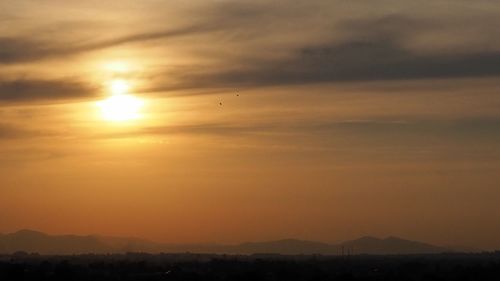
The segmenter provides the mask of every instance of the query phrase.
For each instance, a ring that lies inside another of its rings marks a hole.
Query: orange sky
[[[375,6],[369,1],[262,1],[72,1],[1,1],[0,7],[0,233],[27,228],[53,233],[98,234],[141,237],[168,242],[211,242],[228,243],[293,238],[333,242],[365,235],[397,236],[443,245],[464,245],[491,249],[500,247],[500,210],[495,199],[500,197],[500,100],[498,78],[500,74],[500,6],[490,1],[383,1]]]

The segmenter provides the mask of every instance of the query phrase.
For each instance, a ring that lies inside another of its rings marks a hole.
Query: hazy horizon
[[[367,236],[341,242],[333,243],[295,239],[282,239],[270,241],[247,241],[233,244],[211,243],[165,243],[130,237],[114,237],[98,235],[53,235],[31,230],[20,230],[20,231],[0,236],[0,255],[6,255],[18,253],[36,253],[42,255],[66,255],[91,253],[95,254],[116,253],[142,253],[157,254],[164,253],[168,254],[177,253],[203,253],[241,255],[266,254],[295,255],[313,255],[317,254],[330,256],[359,255],[412,255],[419,254],[474,253],[484,252],[484,250],[470,247],[457,247],[434,245],[420,241],[414,241],[393,236],[381,238]]]
[[[10,232],[0,233],[0,235],[6,235],[22,233],[22,232],[39,233],[50,236],[92,236],[114,238],[132,239],[136,239],[143,240],[156,243],[173,244],[221,244],[221,243],[210,241],[194,241],[187,243],[172,243],[168,241],[160,241],[149,239],[144,237],[132,236],[118,236],[108,235],[100,233],[81,233],[77,234],[73,233],[52,233],[46,232],[42,230],[32,229],[25,228]],[[399,237],[391,235],[389,236],[380,237],[369,235],[364,235],[356,237],[352,237],[348,239],[339,241],[322,241],[303,239],[299,237],[284,237],[273,239],[268,240],[250,241],[236,241],[232,243],[226,243],[226,245],[232,245],[246,243],[255,243],[283,241],[291,240],[309,242],[317,242],[322,243],[329,244],[333,245],[360,239],[371,238],[383,240],[392,238],[419,242],[426,243],[426,241],[420,241],[409,239],[405,237]],[[455,245],[458,246],[468,246],[466,245]],[[437,246],[446,246],[444,245],[434,245]]]
[[[492,1],[441,0],[437,1],[382,0],[378,1],[305,0],[289,1],[242,0],[176,1],[167,0],[49,1],[0,1],[0,234],[30,228],[48,233],[89,234],[140,238],[169,243],[233,243],[291,238],[332,243],[364,236],[394,236],[440,245],[460,245],[485,249],[500,249],[500,75],[500,5]]]

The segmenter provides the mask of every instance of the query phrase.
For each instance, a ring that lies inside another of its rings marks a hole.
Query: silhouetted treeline
[[[0,280],[10,281],[23,280],[62,280],[66,281],[77,280],[107,281],[122,280],[228,280],[242,281],[251,280],[281,280],[285,281],[304,280],[398,280],[428,281],[439,280],[500,280],[500,253],[428,255],[396,256],[352,256],[348,257],[318,256],[295,256],[263,255],[241,256],[182,254],[162,254],[158,255],[140,254],[112,255],[48,256],[42,256],[34,254],[18,253],[10,256],[0,256]]]

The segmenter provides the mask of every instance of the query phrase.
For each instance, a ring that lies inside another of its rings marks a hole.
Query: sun
[[[109,87],[112,94],[115,95],[120,95],[129,93],[130,87],[130,83],[127,81],[123,79],[113,79],[110,83]]]
[[[111,96],[104,100],[97,103],[97,104],[101,111],[102,118],[108,121],[112,121],[116,122],[140,119],[142,117],[141,110],[144,105],[144,101],[129,93],[130,89],[130,83],[123,79],[115,79],[109,82],[109,89]]]
[[[102,116],[105,120],[112,121],[124,121],[133,120],[141,118],[141,113],[140,111],[143,106],[144,102],[142,100],[135,97],[129,94],[123,95],[114,95],[105,100],[98,103],[98,105],[101,109]]]

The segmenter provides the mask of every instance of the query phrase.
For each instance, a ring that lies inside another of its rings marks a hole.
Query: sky
[[[437,0],[429,1],[389,0],[297,0],[293,1],[233,0],[196,0],[186,1],[156,0],[62,1],[6,0],[0,2],[0,234],[28,228],[52,233],[93,234],[141,237],[163,242],[182,243],[202,242],[233,243],[291,238],[335,242],[365,236],[396,236],[438,244],[500,249],[500,113],[500,5],[494,1]]]

